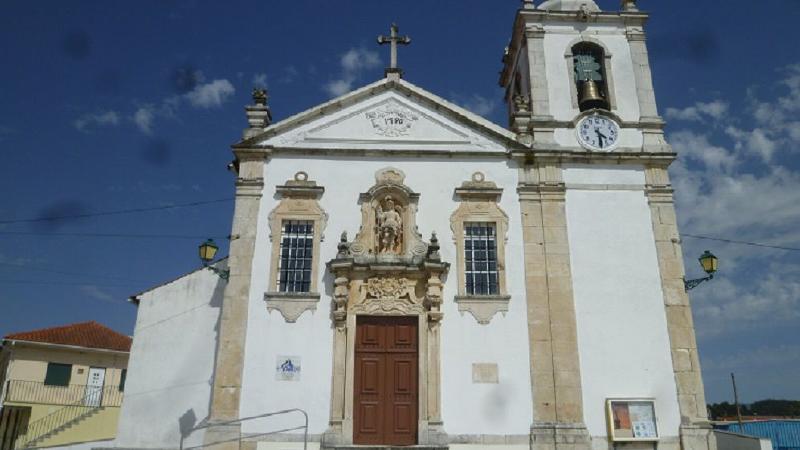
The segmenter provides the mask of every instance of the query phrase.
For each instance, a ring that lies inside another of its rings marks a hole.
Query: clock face
[[[583,146],[593,150],[607,151],[612,149],[618,143],[619,135],[619,126],[612,119],[599,115],[592,115],[584,118],[578,123],[578,137],[579,141]]]

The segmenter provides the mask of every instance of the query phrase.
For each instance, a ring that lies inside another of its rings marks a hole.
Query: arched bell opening
[[[605,56],[603,48],[595,44],[587,42],[581,42],[572,47],[574,71],[574,80],[578,96],[578,105],[581,112],[593,109],[599,109],[610,110],[608,82],[604,64]]]

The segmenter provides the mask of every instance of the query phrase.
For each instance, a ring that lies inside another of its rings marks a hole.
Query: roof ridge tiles
[[[26,341],[100,349],[129,352],[132,340],[133,339],[93,320],[64,325],[8,334],[3,338],[7,340]]]

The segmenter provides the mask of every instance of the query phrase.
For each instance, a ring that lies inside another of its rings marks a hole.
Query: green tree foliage
[[[754,402],[749,406],[752,414],[763,415],[790,416],[800,416],[800,401],[767,399]]]
[[[790,400],[783,400],[767,399],[748,404],[740,404],[742,416],[770,416],[793,417],[800,417],[800,401]],[[717,420],[727,416],[727,418],[736,417],[737,414],[735,405],[727,402],[723,402],[708,405],[709,412],[712,420]]]

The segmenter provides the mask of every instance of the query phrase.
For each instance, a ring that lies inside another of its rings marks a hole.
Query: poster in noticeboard
[[[650,399],[608,399],[607,404],[607,414],[611,441],[651,441],[658,440],[658,433],[654,401]]]

